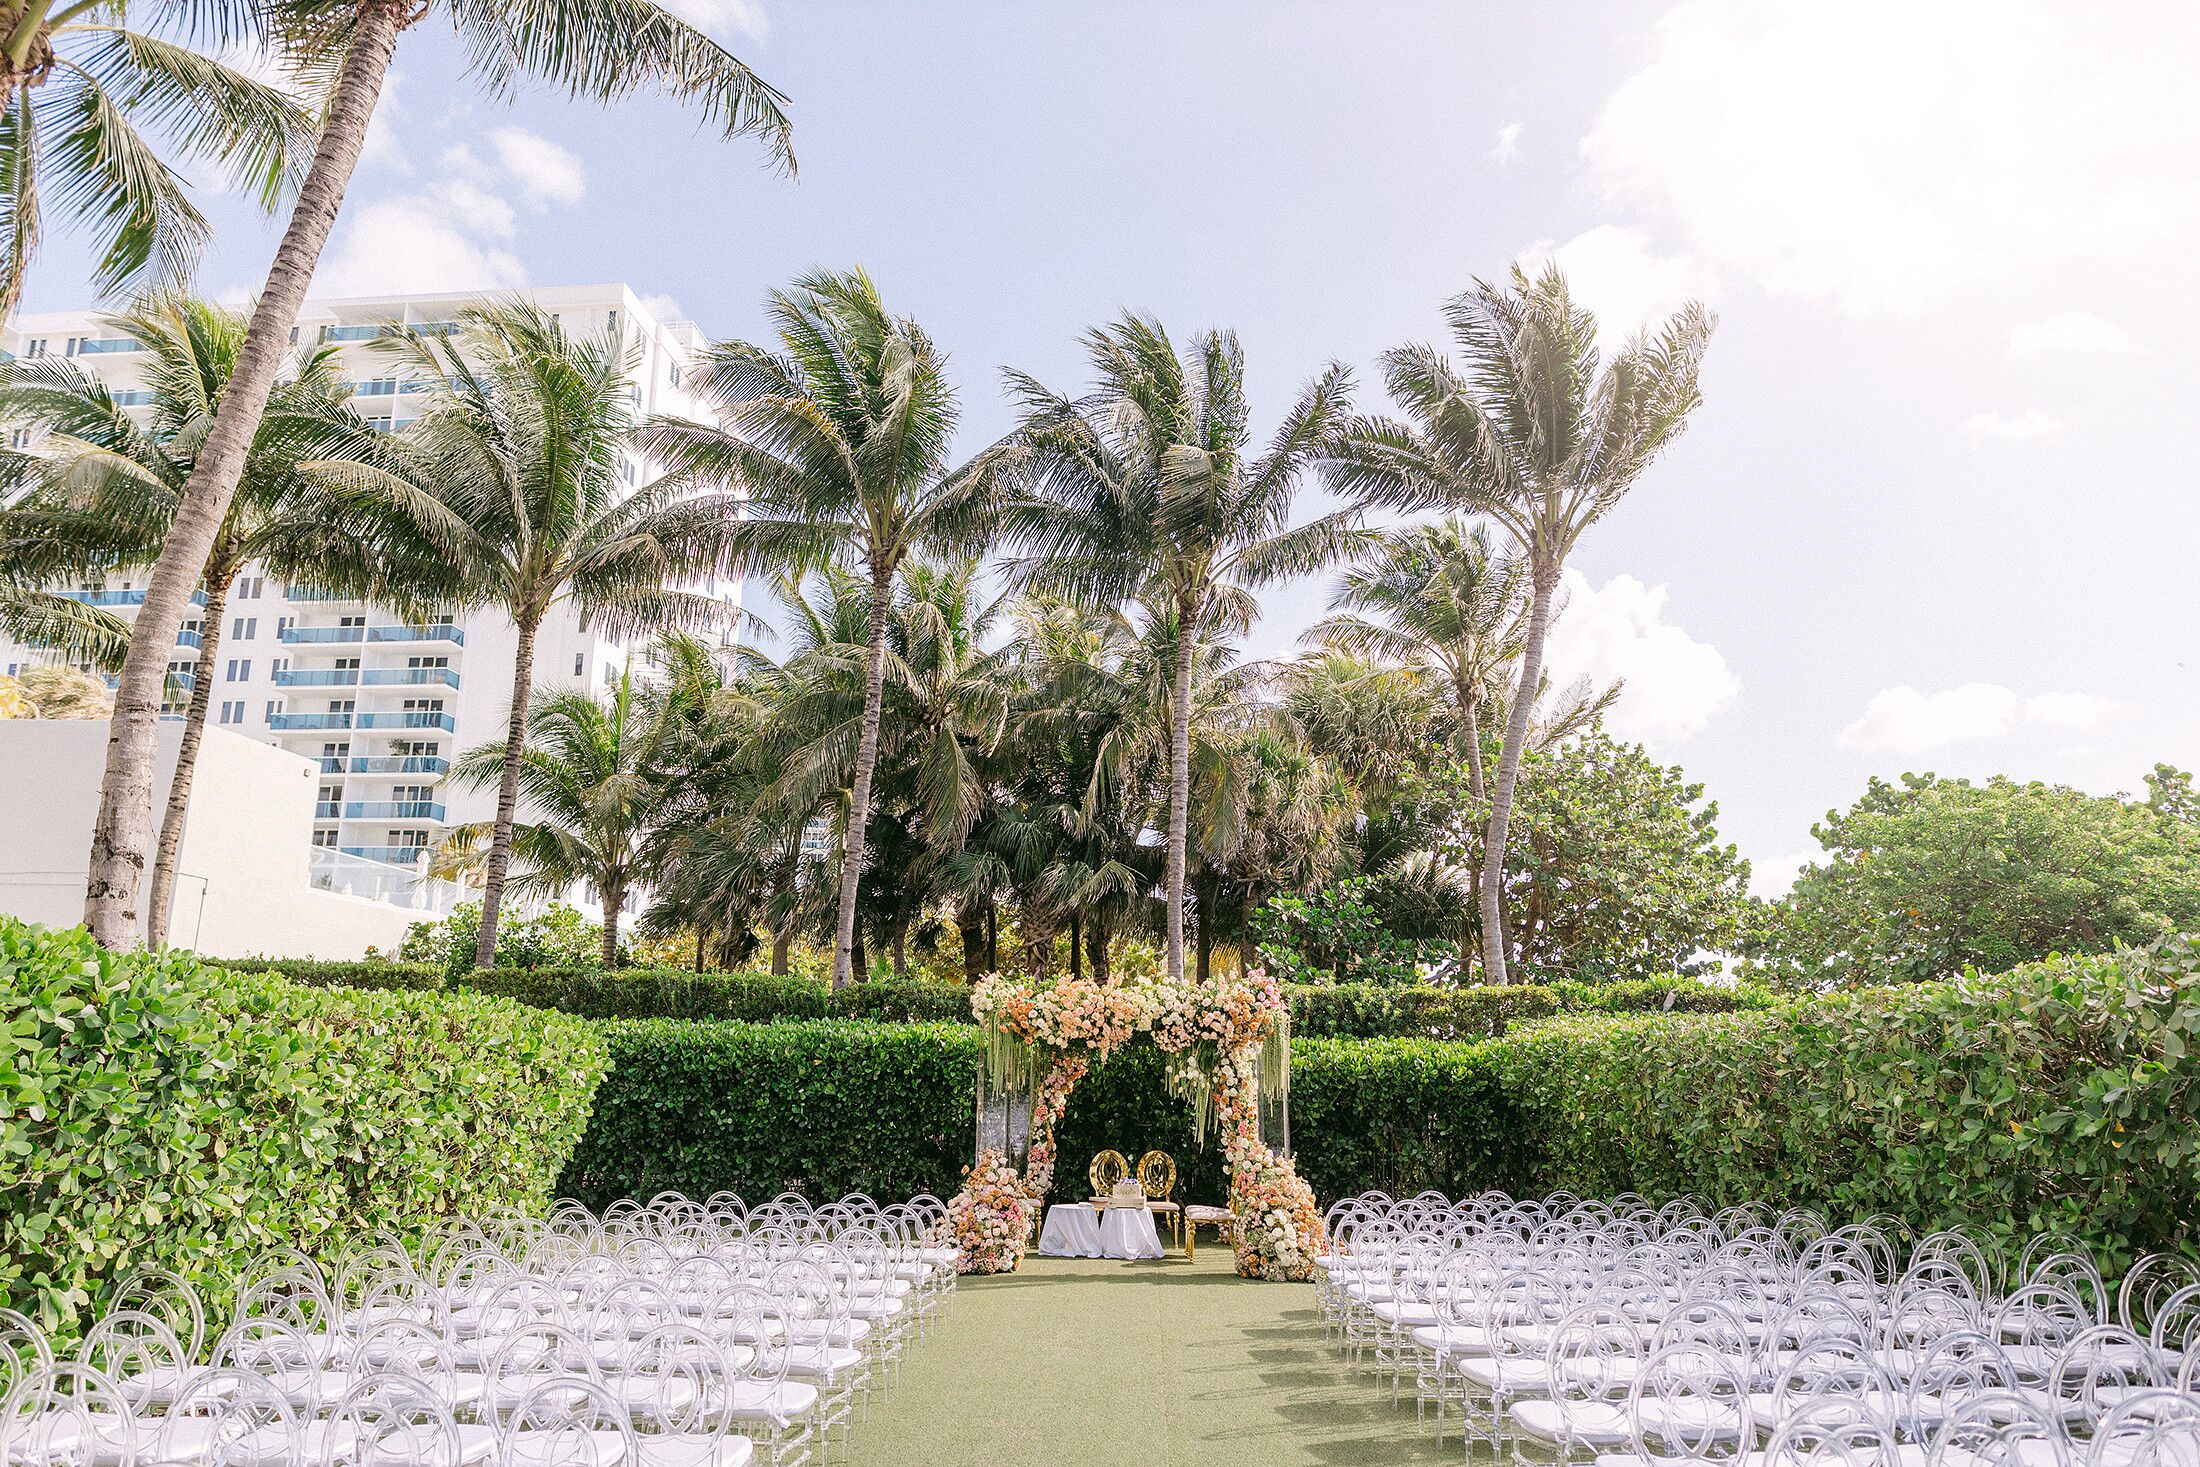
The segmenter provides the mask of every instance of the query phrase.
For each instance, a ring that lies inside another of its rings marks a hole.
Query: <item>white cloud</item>
[[[1501,165],[1511,162],[1518,155],[1518,145],[1524,126],[1518,122],[1509,122],[1499,128],[1496,134],[1493,155],[1494,161]]]
[[[667,8],[692,24],[715,35],[735,33],[756,41],[765,39],[769,31],[769,17],[760,0],[668,0]]]
[[[1600,347],[1611,351],[1642,326],[1659,324],[1691,300],[1709,299],[1716,284],[1710,273],[1688,258],[1658,254],[1644,232],[1604,223],[1559,244],[1546,240],[1531,244],[1517,259],[1531,275],[1554,261],[1565,275],[1575,298],[1597,316]]]
[[[2117,710],[2117,705],[2111,700],[2087,693],[2052,692],[2036,695],[2026,700],[2024,711],[2027,722],[2083,733],[2090,733],[2104,726]]]
[[[1600,591],[1578,572],[1569,570],[1565,578],[1566,604],[1548,639],[1547,662],[1554,685],[1563,686],[1584,677],[1601,686],[1623,677],[1626,687],[1605,722],[1615,736],[1632,741],[1678,743],[1694,735],[1740,691],[1740,682],[1715,646],[1695,640],[1686,630],[1665,620],[1666,587],[1650,586],[1629,575],[1614,576]]]
[[[1963,425],[1965,432],[1975,438],[2029,441],[2040,439],[2058,433],[2062,426],[2059,420],[2040,410],[2031,410],[2020,414],[2010,415],[1992,411],[1972,415]]]
[[[489,137],[503,170],[520,186],[529,201],[539,207],[552,203],[569,205],[579,202],[585,191],[585,173],[578,155],[547,139],[513,125],[496,128]]]
[[[2130,350],[2132,343],[2129,334],[2122,328],[2092,313],[2074,311],[2013,327],[2008,341],[2012,350],[2029,353],[2076,353],[2087,354],[2120,353]]]
[[[361,166],[383,166],[400,173],[411,173],[410,160],[397,136],[397,124],[404,110],[400,95],[403,74],[393,69],[385,76],[375,111],[370,118],[359,161]]]
[[[1928,694],[1908,685],[1887,688],[1872,697],[1861,716],[1842,730],[1835,741],[1841,746],[1873,752],[1922,753],[1954,744],[2006,737],[2026,725],[2087,733],[2100,727],[2117,711],[2114,702],[2085,692],[2046,692],[2024,698],[2004,685],[1975,682]]]
[[[1862,0],[1843,6],[1790,5],[1774,0],[1686,0],[1660,21],[1645,64],[1608,96],[1580,146],[1591,183],[1608,199],[1636,206],[1720,272],[1748,276],[1776,293],[1832,298],[1853,309],[1910,308],[1951,289],[2022,276],[2077,259],[2094,263],[2175,239],[2195,213],[2188,161],[2200,139],[2200,13],[2163,0],[2103,12],[2041,0]]]
[[[1836,741],[1842,746],[1876,752],[1918,753],[1957,743],[2004,736],[2014,728],[2022,715],[2021,701],[2011,689],[1995,684],[1973,683],[1928,694],[1907,685],[1888,688],[1873,696],[1860,717],[1842,730]]]
[[[382,295],[470,289],[506,289],[526,283],[525,269],[514,255],[494,245],[498,227],[509,228],[510,207],[503,204],[503,214],[467,216],[452,205],[448,186],[443,192],[408,195],[374,201],[348,214],[343,234],[315,275],[316,294],[331,296]]]

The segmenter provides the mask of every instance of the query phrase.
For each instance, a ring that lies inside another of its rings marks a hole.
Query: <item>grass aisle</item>
[[[1237,1279],[1227,1247],[1213,1246],[1193,1264],[1174,1253],[1159,1264],[1029,1258],[1020,1274],[965,1280],[932,1336],[914,1346],[900,1381],[856,1427],[850,1450],[833,1458],[847,1467],[1074,1467],[1089,1463],[1118,1467],[1208,1467],[1212,1464],[1396,1464],[1458,1460],[1457,1414],[1445,1452],[1416,1427],[1409,1380],[1400,1407],[1392,1408],[1386,1379],[1348,1369],[1322,1337],[1312,1285],[1265,1284]]]

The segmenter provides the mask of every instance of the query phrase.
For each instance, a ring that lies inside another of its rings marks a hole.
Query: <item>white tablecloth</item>
[[[1038,1250],[1042,1256],[1087,1258],[1158,1259],[1164,1255],[1152,1214],[1144,1208],[1108,1208],[1103,1216],[1086,1203],[1053,1204],[1045,1215]]]
[[[1102,1243],[1099,1218],[1087,1203],[1055,1204],[1046,1211],[1038,1248],[1041,1256],[1095,1258],[1102,1256]]]

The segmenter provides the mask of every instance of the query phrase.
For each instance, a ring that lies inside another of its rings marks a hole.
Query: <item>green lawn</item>
[[[1444,1450],[1416,1426],[1409,1379],[1399,1406],[1391,1406],[1387,1377],[1351,1371],[1323,1338],[1312,1286],[1259,1283],[1236,1278],[1227,1247],[1214,1244],[1193,1264],[1174,1252],[1163,1262],[1136,1263],[1029,1258],[1020,1274],[965,1280],[931,1336],[914,1344],[901,1377],[856,1426],[848,1453],[833,1458],[852,1467],[1071,1467],[1205,1467],[1209,1464],[1395,1464],[1460,1460],[1457,1412]]]

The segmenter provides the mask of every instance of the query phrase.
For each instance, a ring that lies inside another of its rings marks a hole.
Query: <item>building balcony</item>
[[[349,713],[277,713],[269,719],[270,728],[276,732],[351,729],[354,725],[354,715]]]
[[[330,591],[292,584],[285,587],[286,598],[294,602],[355,602],[361,598],[350,593]]]
[[[355,721],[351,726],[367,729],[388,728],[413,730],[420,729],[436,729],[446,732],[455,732],[455,720],[451,714],[438,711],[407,710],[394,712],[373,712],[350,715]]]
[[[341,756],[323,756],[317,761],[322,774],[340,774],[345,772],[347,760]]]
[[[349,760],[349,772],[355,774],[421,775],[445,775],[449,769],[449,762],[445,757],[428,755],[359,757]],[[324,761],[324,768],[331,762],[340,763],[344,761]]]
[[[365,686],[440,686],[456,689],[460,687],[460,677],[456,670],[448,668],[394,668],[390,669],[369,669],[358,679]]]
[[[347,856],[397,865],[413,865],[418,863],[425,854],[426,846],[397,845],[393,846],[340,847],[341,853]]]
[[[176,645],[196,649],[203,647],[203,639],[201,631],[188,628],[183,628],[178,631],[176,639]]]
[[[366,640],[366,627],[353,625],[326,627],[289,627],[282,630],[280,640],[284,645],[303,645],[357,643]]]
[[[359,669],[341,669],[283,669],[274,674],[274,683],[280,687],[309,687],[356,686],[361,680]]]
[[[366,641],[382,643],[446,643],[463,646],[464,634],[455,624],[438,623],[425,625],[400,625],[378,626],[369,629]]]
[[[334,820],[339,818],[340,802],[330,801],[317,801],[315,807],[315,820]]]
[[[144,589],[71,590],[55,593],[65,598],[96,607],[138,606],[143,604],[147,593]],[[193,592],[190,598],[191,605],[203,608],[207,602],[206,593],[202,590]]]
[[[445,820],[445,805],[439,802],[427,801],[369,801],[365,802],[347,802],[343,808],[343,819],[407,820],[430,821],[440,823]]]

